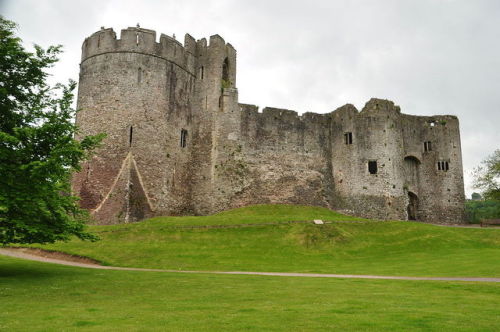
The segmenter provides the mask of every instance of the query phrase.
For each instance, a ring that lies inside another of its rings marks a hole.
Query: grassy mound
[[[193,270],[224,270],[333,273],[423,276],[500,276],[500,229],[465,229],[410,222],[378,222],[346,216],[323,208],[285,205],[261,205],[228,211],[211,216],[199,217],[160,217],[147,220],[140,223],[109,226],[94,226],[90,229],[101,237],[101,241],[90,243],[77,240],[41,247],[89,257],[116,266]],[[265,223],[304,220],[326,219],[333,223],[323,225],[299,224],[266,225]],[[234,225],[238,224],[263,224],[249,227],[233,228],[185,228],[182,226],[221,225]]]

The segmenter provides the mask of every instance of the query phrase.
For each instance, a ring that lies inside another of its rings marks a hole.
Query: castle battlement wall
[[[156,32],[148,29],[129,27],[130,28],[121,30],[120,38],[118,39],[113,29],[104,29],[97,32],[86,39],[82,46],[82,62],[94,56],[112,53],[119,53],[130,52],[158,57],[175,64],[195,76],[195,71],[193,41],[189,35],[186,38],[186,45],[183,46],[180,42],[169,36],[161,34],[159,42],[156,42]]]
[[[90,37],[86,38],[82,46],[82,62],[97,55],[102,55],[110,53],[121,53],[130,52],[158,57],[174,64],[195,76],[196,70],[195,56],[201,54],[207,53],[209,49],[223,49],[227,48],[235,52],[233,46],[225,43],[224,39],[218,35],[214,35],[210,37],[210,43],[208,46],[205,39],[197,41],[190,35],[186,34],[184,40],[184,45],[180,42],[172,37],[162,34],[160,35],[159,42],[156,42],[156,31],[142,28],[131,27],[121,30],[120,39],[112,28],[102,29],[94,33]]]

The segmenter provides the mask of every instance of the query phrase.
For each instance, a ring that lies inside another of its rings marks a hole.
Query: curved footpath
[[[485,277],[481,278],[463,277],[417,277],[395,276],[358,275],[331,274],[311,273],[296,273],[274,272],[256,272],[234,271],[191,271],[173,270],[155,269],[141,268],[121,267],[105,266],[96,264],[76,262],[60,259],[50,258],[27,253],[13,248],[0,248],[0,254],[6,256],[42,262],[87,268],[109,270],[137,271],[152,272],[182,273],[201,274],[214,274],[237,275],[256,275],[269,276],[292,277],[309,277],[332,278],[347,278],[370,279],[408,280],[446,281],[459,281],[482,282],[500,282],[500,278],[491,278]]]

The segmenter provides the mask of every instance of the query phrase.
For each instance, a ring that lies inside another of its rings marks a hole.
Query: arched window
[[[185,148],[187,145],[187,139],[188,131],[184,129],[181,129],[180,146],[181,148]]]

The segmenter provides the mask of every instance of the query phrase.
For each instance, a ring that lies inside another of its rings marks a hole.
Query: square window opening
[[[377,161],[368,161],[368,170],[370,174],[377,174]]]

